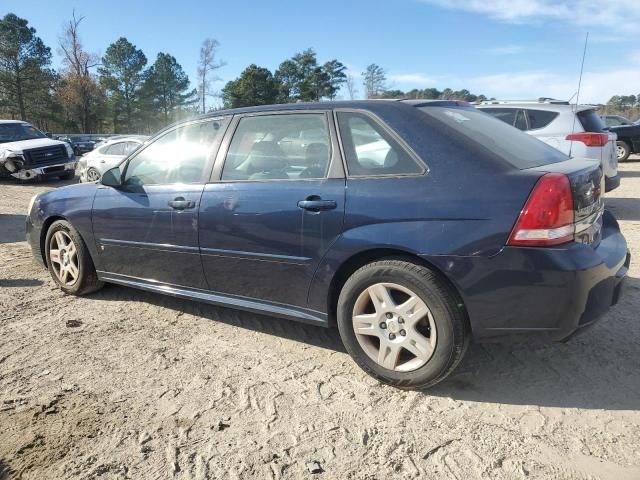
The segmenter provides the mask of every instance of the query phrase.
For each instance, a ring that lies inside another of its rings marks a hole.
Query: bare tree
[[[85,17],[76,17],[74,10],[70,21],[63,23],[63,31],[59,39],[59,52],[63,58],[65,70],[62,77],[62,87],[59,92],[69,107],[71,116],[76,118],[82,131],[87,134],[91,129],[92,119],[97,105],[102,99],[102,92],[91,71],[100,63],[98,55],[87,52],[83,47],[79,33],[79,26]]]
[[[215,39],[207,37],[204,41],[200,50],[200,58],[198,64],[198,76],[199,78],[198,91],[201,101],[202,109],[202,113],[206,113],[206,99],[207,95],[211,96],[210,89],[211,82],[220,79],[213,72],[227,64],[223,61],[216,60],[217,50],[219,46],[219,42]]]
[[[349,94],[350,100],[354,100],[358,92],[357,87],[356,89],[354,78],[350,73],[348,73],[345,80],[346,86]]]

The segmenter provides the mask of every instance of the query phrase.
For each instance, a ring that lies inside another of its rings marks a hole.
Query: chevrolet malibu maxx
[[[460,101],[370,101],[277,105],[222,111],[167,127],[96,182],[63,187],[32,198],[27,220],[27,237],[36,258],[47,267],[56,285],[73,296],[92,293],[108,282],[328,327],[336,324],[346,349],[360,367],[380,381],[402,388],[426,388],[444,379],[459,363],[469,343],[535,337],[550,341],[562,341],[593,322],[617,302],[630,260],[626,242],[613,215],[603,207],[604,178],[599,162],[573,158]]]

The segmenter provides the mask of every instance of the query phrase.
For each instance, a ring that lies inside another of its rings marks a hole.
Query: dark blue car
[[[109,282],[325,326],[337,325],[347,350],[366,372],[386,383],[406,388],[428,387],[445,378],[461,360],[468,343],[523,336],[562,340],[597,319],[616,303],[631,258],[614,216],[603,208],[603,175],[598,162],[572,159],[528,135],[459,101],[363,101],[357,102],[276,105],[218,112],[168,127],[96,183],[76,185],[41,194],[31,202],[26,233],[35,257],[47,265],[56,284],[68,294],[88,294]]]

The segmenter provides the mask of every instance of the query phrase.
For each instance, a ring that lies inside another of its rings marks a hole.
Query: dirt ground
[[[61,185],[57,183],[22,185],[0,181],[0,478],[43,479],[206,479],[303,478],[340,479],[436,478],[441,479],[640,479],[640,262],[633,261],[624,298],[599,324],[565,344],[471,346],[463,363],[445,383],[425,393],[401,391],[378,384],[355,366],[341,346],[336,332],[110,285],[85,299],[67,296],[53,286],[47,273],[33,262],[23,236],[24,212],[33,193]],[[640,160],[621,165],[622,186],[608,196],[608,206],[618,217],[635,258],[640,259]]]

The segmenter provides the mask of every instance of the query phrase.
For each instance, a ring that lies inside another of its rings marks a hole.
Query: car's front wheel
[[[64,292],[75,295],[83,295],[96,291],[104,285],[98,278],[94,265],[86,245],[77,231],[68,221],[58,220],[53,223],[47,232],[45,243],[46,247],[46,261],[52,279]]]
[[[616,152],[617,160],[619,161],[623,161],[627,160],[630,155],[631,151],[630,147],[629,146],[626,142],[622,141],[617,141],[616,144]]]
[[[360,367],[373,377],[385,383],[402,388],[427,388],[443,380],[457,365],[463,356],[469,341],[468,324],[465,311],[457,294],[440,276],[424,266],[401,260],[379,260],[360,268],[347,280],[340,294],[337,311],[338,328],[346,349]]]

